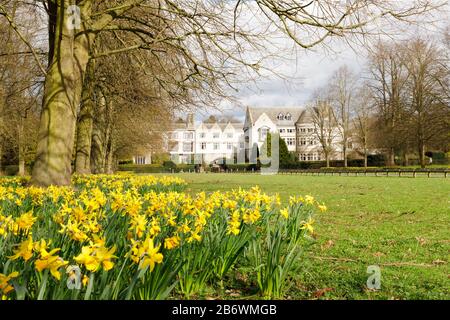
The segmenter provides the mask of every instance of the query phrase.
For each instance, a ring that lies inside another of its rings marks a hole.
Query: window
[[[228,138],[233,138],[233,133],[227,133],[226,136]]]
[[[193,138],[193,132],[185,132],[183,137],[184,137],[185,140],[192,140]]]
[[[314,130],[313,128],[308,128],[308,133],[312,133]]]
[[[203,141],[200,145],[201,150],[206,150],[206,143],[204,142]]]
[[[287,132],[290,133],[294,133],[295,132],[294,129],[287,129]]]
[[[193,152],[193,143],[191,142],[184,142],[183,145],[183,152]]]
[[[300,141],[300,145],[306,145],[306,138],[301,138]]]
[[[259,140],[261,141],[265,141],[267,137],[267,135],[269,132],[269,128],[267,127],[263,127],[259,129]]]
[[[214,151],[215,150],[219,150],[220,146],[219,143],[214,143],[213,146]]]
[[[290,113],[287,113],[284,118],[286,120],[291,120],[292,117],[291,117]]]
[[[233,144],[229,142],[227,144],[227,150],[232,150],[233,148]]]
[[[278,120],[283,120],[284,118],[284,117],[283,113],[280,113],[277,117]]]
[[[309,141],[309,145],[314,145],[315,143],[314,139],[310,139]]]
[[[173,132],[172,135],[173,140],[174,139],[178,139],[178,132]]]
[[[300,133],[305,133],[306,131],[306,129],[304,128],[300,128],[298,129]]]
[[[146,163],[146,157],[142,156],[137,156],[135,159],[136,164],[141,165],[147,164]]]
[[[280,134],[281,133],[284,133],[285,131],[285,129],[279,129]]]
[[[245,145],[244,142],[240,142],[239,147],[241,148],[239,149],[244,149]]]
[[[201,137],[199,138],[205,138],[206,137],[206,133],[202,132],[202,134],[201,132],[199,136]]]
[[[220,133],[218,132],[214,132],[213,134],[213,138],[216,139],[220,138]]]
[[[291,138],[293,137],[289,138],[285,138],[287,139],[285,140],[287,145],[290,146],[295,146],[295,138]]]
[[[310,161],[314,160],[313,159],[313,156],[310,154],[307,155],[307,160]]]

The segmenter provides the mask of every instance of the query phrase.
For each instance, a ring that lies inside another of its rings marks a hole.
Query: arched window
[[[291,120],[291,118],[292,118],[290,113],[287,113],[285,116],[285,120]]]
[[[279,113],[279,115],[277,117],[278,120],[283,120],[284,118],[284,117],[283,113]]]

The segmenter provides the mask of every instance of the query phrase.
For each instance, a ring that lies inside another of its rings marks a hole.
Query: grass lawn
[[[289,296],[293,299],[312,299],[316,298],[337,299],[450,299],[450,270],[449,266],[450,240],[450,179],[438,178],[354,177],[322,176],[274,176],[227,174],[176,174],[188,182],[188,192],[227,190],[240,187],[247,188],[258,184],[266,193],[279,193],[283,201],[287,201],[289,195],[302,195],[309,194],[327,205],[329,211],[316,215],[316,242],[306,250],[302,264],[302,271],[293,278]],[[378,265],[381,269],[381,291],[367,290],[366,283],[368,276],[366,268],[371,265]]]

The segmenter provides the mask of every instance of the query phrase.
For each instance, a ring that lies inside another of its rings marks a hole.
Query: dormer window
[[[278,120],[283,120],[284,118],[284,117],[283,113],[280,113],[277,117]]]
[[[292,118],[290,113],[287,113],[284,118],[286,120],[291,120],[291,118]]]

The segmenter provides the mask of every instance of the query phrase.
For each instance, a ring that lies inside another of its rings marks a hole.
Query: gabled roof
[[[301,118],[304,114],[306,110],[304,107],[281,107],[261,108],[247,107],[246,117],[250,124],[254,124],[257,120],[262,114],[266,114],[272,122],[278,126],[294,126]],[[288,115],[286,114],[291,114],[291,119],[287,120],[283,119],[283,120],[278,119],[278,114]]]
[[[241,123],[233,123],[229,122],[225,123],[217,123],[219,122],[213,123],[206,123],[202,122],[198,127],[200,130],[200,128],[204,128],[210,130],[216,128],[220,128],[221,131],[223,131],[228,128],[229,128],[230,124],[235,130],[242,130],[243,126],[243,124]]]

